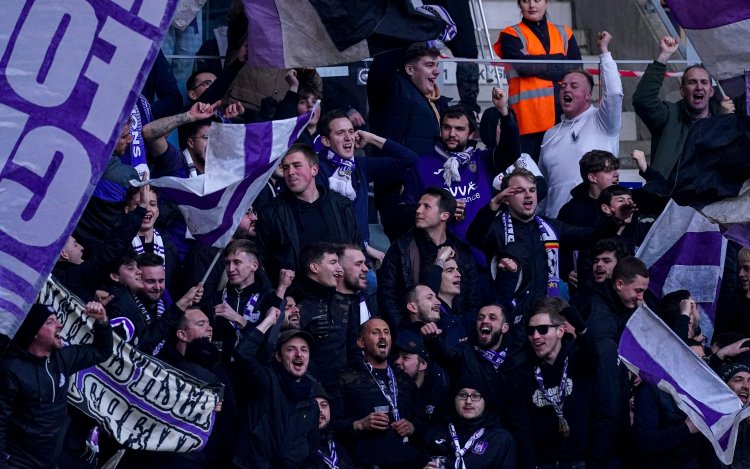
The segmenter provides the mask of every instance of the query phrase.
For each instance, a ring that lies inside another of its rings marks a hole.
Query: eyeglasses
[[[473,401],[478,401],[482,398],[481,394],[475,392],[470,394],[462,391],[457,394],[457,398],[460,400],[465,400],[470,399]]]
[[[527,325],[526,330],[528,336],[532,336],[535,331],[542,335],[546,335],[549,331],[549,327],[555,328],[561,326],[561,324],[545,324],[543,325],[539,325],[535,326]]]
[[[212,80],[205,80],[203,81],[195,86],[195,87],[190,90],[193,91],[200,87],[206,86],[207,87],[211,85],[214,81]]]

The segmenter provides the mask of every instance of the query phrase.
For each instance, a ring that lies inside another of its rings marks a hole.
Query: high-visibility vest
[[[520,135],[529,134],[545,131],[555,125],[555,105],[554,86],[551,81],[531,76],[519,76],[511,67],[508,71],[509,79],[509,103],[518,118]],[[515,25],[507,27],[501,32],[519,38],[527,55],[531,56],[548,54],[543,44],[527,25],[522,22]],[[547,25],[550,42],[549,54],[562,54],[567,55],[569,41],[573,34],[571,29],[567,26],[554,24],[548,21]],[[500,36],[494,45],[494,49],[498,57],[502,57]]]

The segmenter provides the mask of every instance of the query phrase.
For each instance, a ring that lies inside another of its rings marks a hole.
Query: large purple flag
[[[618,351],[620,356],[631,371],[638,374],[644,381],[671,395],[678,407],[685,413],[712,445],[718,458],[725,464],[732,463],[739,423],[750,414],[750,407],[742,409],[742,403],[735,393],[671,330],[644,304],[631,316],[621,337]]]
[[[121,1],[91,0],[29,0],[4,2],[0,22],[0,184],[0,332],[12,338],[23,320],[82,212],[104,168],[159,49],[160,43],[170,22],[177,0]]]
[[[251,124],[231,124],[213,123],[209,130],[205,173],[193,178],[163,177],[149,181],[154,186],[159,187],[162,194],[177,204],[186,221],[190,234],[202,244],[223,247],[228,243],[243,215],[263,188],[284,154],[297,138],[308,122],[313,111],[295,118]]]
[[[726,241],[722,236],[718,225],[712,223],[692,208],[677,205],[674,201],[670,201],[662,214],[656,221],[636,254],[648,266],[650,275],[649,289],[659,297],[676,290],[688,289],[704,314],[701,314],[701,328],[705,336],[710,338],[714,329],[716,307],[723,269],[726,249]]]
[[[736,0],[665,0],[674,16],[684,30],[704,63],[716,79],[722,80],[743,75],[748,64],[746,59],[750,54],[750,43],[746,40],[750,32],[750,3]]]

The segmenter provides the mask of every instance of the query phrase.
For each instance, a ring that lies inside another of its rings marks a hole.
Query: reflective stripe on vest
[[[521,135],[543,132],[552,127],[555,121],[555,106],[554,85],[551,81],[533,76],[520,76],[509,66],[509,102],[518,117],[519,128]],[[549,51],[545,50],[541,41],[526,24],[521,23],[507,27],[503,32],[516,37],[520,40],[524,53],[530,57],[549,54],[560,54],[567,55],[570,30],[565,26],[547,22],[549,41]]]
[[[541,88],[539,89],[534,89],[521,92],[509,98],[509,104],[512,105],[520,102],[520,101],[550,96],[554,96],[554,88]]]

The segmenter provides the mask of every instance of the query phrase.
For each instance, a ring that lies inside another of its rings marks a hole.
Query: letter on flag
[[[750,54],[750,43],[746,40],[750,32],[750,2],[734,0],[665,0],[675,19],[685,31],[703,62],[711,72],[715,79],[721,80],[741,76],[748,64],[747,59]]]
[[[716,306],[723,268],[726,249],[726,241],[722,236],[718,225],[712,223],[692,208],[677,205],[674,201],[670,201],[664,211],[653,225],[637,253],[637,257],[645,263],[650,273],[649,289],[659,297],[676,290],[687,288],[705,314],[701,314],[701,328],[705,337],[710,337],[714,330]]]
[[[750,407],[744,409],[737,395],[671,330],[649,309],[644,304],[631,316],[621,337],[618,353],[631,371],[638,374],[644,381],[671,395],[677,405],[711,443],[719,459],[725,464],[730,464],[733,459],[739,424],[750,415]]]
[[[74,227],[99,179],[154,60],[178,0],[152,0],[140,2],[119,2],[103,0],[76,0],[66,1],[34,0],[4,2],[0,23],[0,136],[0,306],[0,333],[12,337],[24,318]]]
[[[205,173],[194,178],[164,177],[148,181],[152,186],[159,187],[162,194],[177,205],[184,217],[191,235],[202,244],[223,248],[229,241],[244,214],[265,185],[282,157],[308,123],[314,110],[296,118],[249,124],[234,124],[212,123],[208,135]]]

